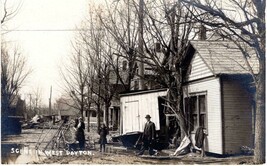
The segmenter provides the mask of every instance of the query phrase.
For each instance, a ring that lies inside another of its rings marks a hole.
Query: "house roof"
[[[210,41],[206,40],[204,41],[190,41],[191,44],[199,55],[209,68],[215,75],[220,74],[249,74],[249,68],[242,53],[234,43],[230,41]],[[259,68],[259,64],[258,59],[257,59],[255,50],[253,48],[249,47],[244,44],[243,48],[245,48],[250,57],[248,57],[248,61],[251,66],[254,73],[258,73]]]
[[[79,115],[79,110],[73,108],[71,109],[65,110],[61,110],[60,113],[61,116],[74,116]]]
[[[127,96],[137,95],[144,94],[153,93],[158,92],[167,91],[167,88],[162,88],[164,89],[159,89],[145,90],[139,90],[135,91],[125,92],[119,94],[120,97]]]

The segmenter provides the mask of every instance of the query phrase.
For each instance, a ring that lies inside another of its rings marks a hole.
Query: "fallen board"
[[[153,156],[149,155],[141,155],[138,157],[149,159],[156,159],[161,160],[176,159],[180,159],[184,157],[185,156],[155,156],[151,155]]]

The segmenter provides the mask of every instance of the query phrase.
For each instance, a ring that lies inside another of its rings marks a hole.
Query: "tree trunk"
[[[90,132],[90,118],[91,112],[92,111],[88,110],[87,119],[87,123],[88,123],[87,127],[87,131]],[[89,108],[90,108],[90,107],[89,106]]]
[[[97,109],[97,128],[99,131],[100,127],[100,112],[101,114],[100,110],[101,112],[100,107],[98,104]]]
[[[254,159],[254,163],[258,164],[262,164],[265,163],[265,64],[263,61],[262,67],[264,67],[262,71],[259,76],[260,76],[260,78],[256,87],[256,109],[255,128],[255,144]]]
[[[80,103],[81,108],[80,111],[82,119],[83,118],[84,106],[84,101],[83,88],[81,91],[82,95],[81,93],[81,105]],[[83,119],[83,120],[84,120],[85,119]]]
[[[185,117],[186,118],[184,114],[185,114],[183,110],[183,96],[182,81],[183,83],[182,71],[180,67],[177,71],[175,77],[177,86],[176,84],[176,87],[178,92],[177,97],[177,106],[179,118],[180,127],[181,131],[181,140],[186,136],[188,132],[188,128],[186,126],[186,121]]]
[[[180,107],[180,111],[177,112],[179,123],[179,124],[181,131],[181,141],[184,137],[185,136],[186,136],[188,132],[185,124],[185,118],[184,120],[185,116],[183,115],[182,108],[182,96],[178,96],[177,99],[177,106],[178,110]]]
[[[105,104],[105,119],[106,127],[109,128],[109,104]]]

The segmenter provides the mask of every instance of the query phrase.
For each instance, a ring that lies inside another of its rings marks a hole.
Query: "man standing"
[[[149,154],[152,155],[154,155],[156,153],[151,146],[154,141],[156,136],[155,125],[154,123],[149,120],[151,119],[150,115],[146,115],[146,117],[145,117],[147,121],[145,125],[144,131],[141,138],[142,142],[142,146],[140,151],[138,155],[143,155],[145,150],[149,149]]]
[[[77,121],[74,127],[76,130],[76,139],[79,143],[79,146],[80,150],[84,150],[85,146],[85,135],[84,133],[85,125],[83,121],[83,118],[81,117],[79,117],[78,122]]]
[[[107,138],[106,138],[108,134],[108,130],[106,126],[104,125],[106,124],[102,124],[101,128],[99,129],[98,133],[100,136],[99,142],[100,144],[100,152],[102,152],[102,149],[104,153],[105,151],[105,146],[107,143]]]

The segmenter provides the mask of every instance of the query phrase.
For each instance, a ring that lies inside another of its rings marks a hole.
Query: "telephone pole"
[[[50,88],[50,92],[49,105],[49,114],[52,115],[51,101],[52,95],[52,85]]]
[[[144,90],[144,64],[143,59],[144,61],[143,55],[144,57],[143,42],[143,28],[144,12],[144,0],[139,0],[139,26],[138,43],[138,51],[140,59],[140,61],[138,65],[139,84],[139,90]]]
[[[49,105],[49,114],[50,114],[52,118],[53,126],[55,123],[55,115],[53,115],[52,110],[51,104],[52,94],[52,85],[50,88],[50,92]]]

